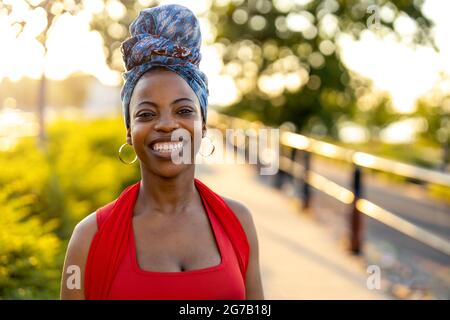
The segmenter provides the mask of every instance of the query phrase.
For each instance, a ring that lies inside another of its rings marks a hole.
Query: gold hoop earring
[[[208,138],[210,140],[213,147],[211,152],[207,155],[203,155],[199,149],[199,154],[204,157],[207,157],[213,154],[215,150],[215,146],[212,140],[209,136],[205,136],[205,138]]]
[[[135,157],[132,162],[127,162],[123,160],[121,155],[123,148],[127,145],[129,144],[125,143],[124,144],[123,143],[119,149],[118,156],[118,157],[121,162],[125,164],[130,165],[136,162],[138,157],[137,158],[137,154]]]

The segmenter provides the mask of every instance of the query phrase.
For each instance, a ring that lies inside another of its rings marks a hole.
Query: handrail
[[[406,164],[401,162],[384,158],[367,153],[353,150],[338,146],[330,143],[324,142],[298,134],[290,132],[283,132],[280,139],[283,145],[300,150],[305,150],[329,158],[346,161],[367,168],[394,174],[400,176],[417,179],[425,182],[437,184],[450,187],[450,174]]]
[[[282,145],[300,150],[305,150],[332,159],[345,161],[351,163],[367,168],[394,174],[396,175],[450,187],[450,174],[416,166],[358,151],[343,147],[330,143],[322,141],[300,134],[287,131],[283,131],[279,137]],[[248,128],[265,127],[260,123],[252,122],[238,118],[221,114],[213,111],[214,116],[213,124],[223,122],[227,123],[228,127]]]
[[[353,150],[318,140],[299,134],[283,130],[280,135],[280,143],[287,147],[309,153],[313,153],[333,159],[342,160],[353,164],[356,168],[354,186],[355,190],[350,190],[309,169],[309,164],[303,166],[295,160],[280,154],[279,161],[281,172],[285,172],[304,183],[304,192],[308,193],[306,186],[310,185],[344,203],[353,205],[352,218],[352,228],[360,229],[359,215],[364,214],[412,238],[446,254],[450,256],[450,242],[425,229],[421,228],[385,209],[378,206],[372,202],[362,198],[360,194],[360,173],[356,174],[359,167],[363,167],[407,177],[450,187],[450,174],[443,173],[387,159],[362,152]],[[214,111],[212,125],[222,129],[229,128],[236,128],[244,129],[265,127],[260,123],[256,123],[220,114]],[[359,253],[360,247],[360,230],[352,230],[352,240],[357,242],[356,247],[352,249],[355,253]]]

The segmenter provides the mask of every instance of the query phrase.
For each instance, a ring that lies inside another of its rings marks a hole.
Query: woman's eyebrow
[[[194,101],[188,98],[179,98],[175,100],[171,103],[173,104],[186,100],[191,102],[194,103]]]
[[[147,104],[151,105],[155,107],[159,107],[157,106],[159,105],[151,101],[145,100],[140,102],[136,105],[136,109],[137,108],[142,105]],[[189,101],[195,104],[195,103],[192,99],[184,97],[180,98],[179,98],[173,101],[171,104],[172,105],[185,100],[188,101]]]
[[[155,107],[159,107],[157,106],[159,105],[151,101],[145,100],[140,102],[135,106],[135,110],[136,109],[141,106],[146,104],[151,105]]]

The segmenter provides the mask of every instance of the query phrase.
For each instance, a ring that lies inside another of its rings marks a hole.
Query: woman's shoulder
[[[81,220],[75,227],[73,232],[72,237],[74,237],[76,242],[80,238],[87,243],[88,248],[92,239],[96,233],[101,227],[104,221],[108,216],[112,210],[114,206],[117,199],[112,201],[99,208]]]
[[[103,222],[111,211],[116,201],[116,199],[99,208],[85,217],[75,226],[72,237],[74,237],[77,241],[79,237],[84,241],[88,242],[89,246],[92,239],[97,231],[101,226]]]
[[[84,251],[88,251],[92,240],[94,236],[97,231],[97,215],[95,211],[81,220],[75,227],[72,234],[71,241],[74,246],[78,249]]]
[[[248,222],[249,219],[251,219],[251,213],[247,207],[245,205],[238,201],[227,197],[221,196],[221,197],[225,202],[232,210],[241,221],[242,219],[241,223],[244,222]]]
[[[221,196],[221,197],[225,202],[232,210],[235,214],[239,220],[246,234],[251,247],[257,242],[256,235],[256,231],[254,221],[252,215],[250,211],[245,205],[238,201],[227,197]]]

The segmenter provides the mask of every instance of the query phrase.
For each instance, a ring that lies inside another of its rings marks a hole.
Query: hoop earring
[[[200,150],[199,149],[199,154],[204,157],[207,157],[213,154],[215,150],[215,146],[212,140],[209,136],[205,136],[205,138],[208,138],[210,140],[213,147],[211,152],[207,155],[202,154]]]
[[[125,164],[130,165],[136,162],[137,158],[138,158],[136,154],[135,158],[131,162],[127,162],[123,160],[121,155],[123,148],[127,145],[129,144],[125,143],[124,144],[123,143],[119,149],[118,153],[118,157],[121,162]]]

